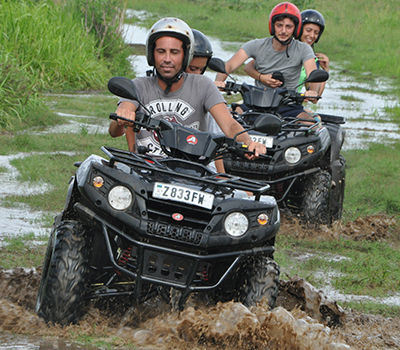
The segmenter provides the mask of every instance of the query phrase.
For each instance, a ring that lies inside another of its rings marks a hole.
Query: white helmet
[[[177,18],[168,17],[160,20],[153,25],[148,35],[146,43],[146,55],[147,61],[149,66],[155,66],[154,58],[154,54],[155,42],[158,38],[165,36],[169,36],[177,38],[183,42],[184,53],[184,57],[182,65],[182,71],[185,71],[189,64],[193,60],[194,46],[194,37],[191,28],[183,21]]]

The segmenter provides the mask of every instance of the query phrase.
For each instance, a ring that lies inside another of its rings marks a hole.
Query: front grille
[[[269,166],[270,165],[264,162],[258,162],[250,161],[250,162],[243,160],[233,160],[232,159],[230,168],[233,170],[239,171],[243,171],[248,172],[260,174],[268,173]]]
[[[147,225],[147,233],[151,235],[158,236],[176,241],[188,243],[196,245],[199,245],[203,236],[202,232],[199,232],[194,229],[186,227],[176,226],[163,222],[149,221]]]
[[[173,214],[178,213],[182,215],[183,219],[179,224],[201,231],[203,231],[208,224],[212,217],[211,211],[197,207],[195,208],[192,206],[176,202],[176,203],[167,202],[162,200],[158,200],[152,197],[149,197],[147,203],[147,208],[149,219],[156,221],[161,221],[166,222],[173,225],[177,222],[172,218]]]

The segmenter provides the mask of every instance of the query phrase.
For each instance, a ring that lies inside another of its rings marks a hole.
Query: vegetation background
[[[179,17],[195,28],[220,39],[237,42],[268,36],[268,19],[271,8],[281,1],[247,0],[26,0],[14,1],[0,0],[0,137],[0,154],[5,155],[23,152],[36,152],[29,157],[13,160],[12,164],[20,171],[21,187],[43,182],[51,185],[48,193],[29,195],[11,195],[0,198],[0,206],[15,206],[21,203],[28,204],[30,208],[50,212],[44,219],[47,225],[51,226],[52,212],[62,210],[69,177],[75,173],[74,161],[80,161],[92,153],[100,154],[100,146],[106,143],[111,146],[125,148],[125,138],[112,139],[101,133],[91,133],[84,127],[77,133],[36,133],[41,127],[65,123],[65,118],[55,112],[85,114],[96,118],[85,120],[93,123],[108,122],[108,113],[115,111],[115,101],[106,90],[107,82],[112,75],[134,76],[127,58],[133,52],[122,40],[120,25],[138,18],[124,19],[125,9],[130,9],[147,11],[152,14],[139,24],[149,27],[159,18],[170,16]],[[348,167],[346,185],[344,221],[350,222],[358,217],[381,214],[391,219],[388,231],[391,237],[389,242],[358,243],[339,240],[334,242],[312,241],[283,237],[279,243],[281,249],[313,249],[350,256],[352,261],[338,263],[334,266],[316,258],[306,266],[297,264],[297,273],[318,284],[314,269],[323,266],[326,271],[339,268],[346,273],[346,279],[339,277],[335,280],[335,286],[345,288],[345,292],[384,296],[400,290],[399,244],[400,220],[400,157],[400,141],[390,146],[375,144],[367,150],[345,151]],[[299,0],[293,1],[300,9],[315,8],[323,14],[327,23],[323,38],[318,44],[318,51],[326,53],[343,74],[352,75],[360,82],[371,81],[378,77],[392,81],[394,87],[390,93],[400,99],[400,32],[398,28],[399,1],[345,0]],[[43,252],[25,248],[28,253],[36,252],[35,257],[29,255],[25,261],[14,256],[14,251],[21,251],[21,242],[11,240],[10,246],[0,252],[4,267],[40,265]],[[400,125],[400,105],[386,111],[390,122]],[[398,314],[399,308],[386,309],[378,305],[369,305],[368,309],[390,315]],[[280,264],[286,268],[294,264],[287,255],[279,253]],[[374,93],[390,96],[388,91],[384,92],[374,89]],[[70,154],[49,154],[49,150],[56,152],[66,151]]]

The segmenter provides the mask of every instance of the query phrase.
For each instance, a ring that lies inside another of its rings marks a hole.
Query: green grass
[[[1,201],[2,205],[12,206],[15,203],[24,202],[36,210],[55,211],[60,211],[63,207],[68,186],[68,181],[71,176],[75,174],[77,168],[74,166],[74,162],[82,161],[91,154],[96,154],[104,156],[100,149],[104,145],[126,149],[126,142],[124,137],[113,139],[108,135],[98,134],[87,134],[83,138],[81,134],[64,134],[36,135],[22,134],[15,137],[4,137],[0,138],[0,144],[8,138],[7,146],[1,147],[2,151],[6,153],[23,152],[45,152],[45,154],[33,154],[23,158],[15,159],[11,162],[20,172],[20,176],[21,186],[29,186],[42,183],[49,184],[52,188],[49,192],[41,194],[22,196],[12,195],[4,197]],[[72,152],[71,156],[56,152]]]
[[[340,96],[340,99],[345,101],[354,102],[364,102],[364,100],[357,98],[351,95],[342,95],[344,96]]]
[[[396,142],[390,145],[378,144],[371,144],[367,150],[354,150],[343,152],[347,163],[345,202],[344,208],[349,219],[354,219],[358,216],[363,215],[371,215],[379,212],[399,216],[400,212],[400,185],[398,180],[400,177],[400,168],[398,155],[400,151],[400,143]]]
[[[298,239],[285,235],[282,231],[277,238],[277,250],[275,258],[281,267],[281,273],[291,276],[297,275],[306,279],[318,288],[323,288],[329,282],[335,289],[345,294],[368,295],[375,297],[386,297],[392,295],[400,290],[400,266],[398,262],[400,258],[399,247],[384,241],[380,242],[357,241],[340,239],[336,240]]]
[[[82,115],[86,115],[98,118],[108,118],[109,114],[110,113],[115,111],[117,107],[118,97],[113,96],[108,92],[98,92],[100,93],[88,94],[70,94],[66,95],[60,94],[61,95],[54,94],[46,95],[42,95],[41,99],[51,110],[67,114],[77,114],[77,112]]]
[[[340,303],[343,307],[365,313],[382,315],[386,317],[399,317],[400,313],[400,307],[398,306],[387,305],[379,303],[368,301],[354,301],[350,302],[344,302]]]
[[[46,243],[49,237],[35,237],[33,234],[23,235],[9,237],[3,237],[3,245],[0,250],[0,268],[5,269],[9,269],[17,267],[37,267],[42,264],[46,248]],[[36,241],[40,244],[33,244],[32,241]]]
[[[118,25],[123,10],[118,0],[103,1],[101,2],[77,0],[62,2],[50,0],[27,1],[0,1],[0,70],[0,131],[12,132],[22,129],[31,122],[30,115],[47,114],[47,108],[36,100],[38,91],[70,91],[96,89],[105,89],[108,79],[113,75],[133,75],[129,63],[126,59],[131,50],[124,44]],[[47,120],[40,119],[41,124]]]

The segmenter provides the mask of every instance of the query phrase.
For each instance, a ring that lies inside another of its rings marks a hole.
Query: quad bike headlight
[[[117,210],[125,210],[129,207],[130,207],[133,201],[133,197],[131,192],[127,187],[123,186],[114,186],[110,191],[108,195],[108,201],[111,207]]]
[[[247,216],[240,212],[231,212],[225,219],[224,224],[224,228],[228,235],[229,235],[233,237],[239,237],[245,234],[248,229],[249,225],[249,221],[247,217]]]
[[[285,152],[284,154],[286,162],[290,164],[295,164],[299,162],[301,158],[301,154],[300,150],[296,147],[289,147]]]
[[[268,224],[269,220],[269,218],[267,214],[266,213],[262,213],[257,216],[257,222],[260,223],[258,224],[263,226],[267,224]]]

